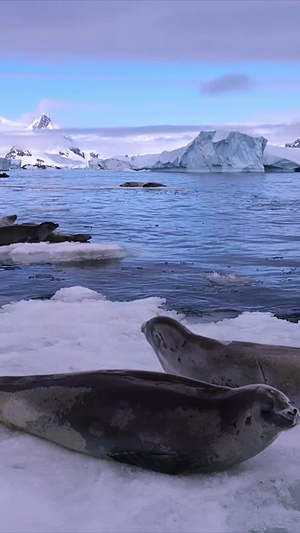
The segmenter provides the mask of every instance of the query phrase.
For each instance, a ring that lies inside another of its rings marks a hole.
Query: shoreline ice
[[[199,475],[174,477],[145,471],[130,466],[84,456],[29,435],[0,426],[0,470],[1,532],[41,532],[154,533],[166,532],[181,533],[223,533],[259,531],[284,531],[291,533],[297,530],[300,518],[300,484],[298,475],[300,426],[283,434],[266,450],[258,456],[226,472],[210,475]],[[49,300],[25,300],[3,306],[0,310],[0,375],[18,375],[85,371],[103,368],[133,368],[162,371],[157,359],[140,330],[141,324],[152,316],[164,314],[181,320],[195,332],[214,337],[300,346],[300,325],[277,319],[269,313],[245,313],[234,319],[227,319],[217,323],[191,323],[182,315],[164,309],[165,300],[155,297],[127,302],[116,302],[108,300],[101,294],[83,287],[61,289]]]

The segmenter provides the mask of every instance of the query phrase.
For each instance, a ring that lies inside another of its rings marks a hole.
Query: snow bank
[[[14,262],[21,263],[48,263],[46,262],[56,263],[92,260],[99,261],[113,259],[121,259],[125,257],[125,252],[123,248],[114,244],[99,244],[67,242],[59,243],[53,243],[42,242],[38,243],[19,243],[0,247],[0,261],[8,258]]]
[[[294,532],[299,530],[300,510],[300,485],[297,465],[300,461],[300,426],[281,435],[274,444],[258,456],[224,473],[175,477],[143,471],[130,466],[84,456],[29,435],[0,426],[0,492],[1,520],[0,531],[5,532],[148,533],[222,533],[264,531]],[[121,303],[108,301],[96,292],[80,287],[59,290],[50,301],[23,301],[6,305],[0,312],[0,375],[15,375],[67,372],[105,368],[137,368],[147,370],[161,370],[156,356],[140,331],[141,324],[156,314],[166,314],[178,318],[175,312],[166,313],[163,309],[164,301],[158,297]],[[270,342],[300,346],[300,325],[276,319],[271,314],[257,313],[245,313],[237,318],[212,324],[194,324],[190,327],[196,332],[220,338]]]

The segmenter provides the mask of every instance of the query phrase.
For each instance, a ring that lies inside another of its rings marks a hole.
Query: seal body
[[[40,242],[46,239],[50,233],[56,229],[60,225],[52,222],[44,222],[38,225],[13,225],[4,227],[0,227],[0,246],[8,245],[18,243],[27,243]]]
[[[3,227],[13,225],[14,223],[17,219],[17,215],[9,215],[0,219],[0,227]]]
[[[224,342],[194,334],[179,322],[169,317],[162,316],[151,319],[142,325],[142,331],[155,352],[164,370],[171,373],[230,387],[237,387],[255,383],[264,383],[284,391],[300,408],[300,348],[283,346],[271,345],[240,341]]]
[[[218,471],[239,463],[259,453],[271,444],[282,430],[293,427],[299,421],[299,412],[280,391],[264,385],[255,385],[234,389],[216,386],[177,376],[154,372],[109,370],[84,373],[0,378],[0,421],[11,426],[79,452],[102,458],[108,458],[164,473],[175,474],[193,471],[204,472]]]
[[[47,238],[46,240],[51,243],[72,242],[80,242],[85,243],[92,239],[92,236],[89,234],[72,234],[60,233],[53,231],[55,232],[50,233]]]

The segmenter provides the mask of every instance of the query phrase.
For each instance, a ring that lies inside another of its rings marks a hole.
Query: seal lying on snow
[[[299,422],[299,412],[280,391],[264,385],[255,385],[234,389],[220,387],[177,376],[156,372],[110,370],[83,373],[0,378],[0,421],[6,424],[79,452],[102,458],[111,458],[118,461],[165,473],[176,474],[192,471],[209,472],[221,470],[255,456],[271,444],[281,431],[292,427]]]
[[[280,389],[292,399],[300,408],[300,348],[253,343],[240,341],[224,342],[194,334],[179,322],[171,318],[163,316],[159,316],[151,319],[142,325],[142,331],[155,352],[164,370],[175,374],[197,379],[201,379],[216,384],[234,387],[247,385],[253,383],[264,383]]]
[[[0,227],[0,246],[8,245],[16,243],[28,243],[39,242],[45,240],[51,232],[55,230],[58,226],[60,225],[52,222],[44,222],[40,224],[32,226],[30,225],[15,225],[3,227]]]
[[[3,227],[13,225],[14,223],[17,219],[17,215],[8,215],[10,216],[6,216],[0,219],[0,227]]]

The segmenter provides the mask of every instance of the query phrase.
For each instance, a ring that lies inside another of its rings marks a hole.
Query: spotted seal
[[[60,225],[52,222],[44,222],[38,225],[13,225],[4,227],[0,227],[0,246],[8,245],[18,243],[28,243],[39,242],[45,240],[51,232],[55,230]]]
[[[99,371],[67,374],[0,378],[0,422],[76,451],[101,458],[107,458],[163,473],[176,474],[191,472],[211,472],[225,469],[244,461],[258,454],[272,443],[282,431],[293,427],[299,422],[299,411],[290,404],[288,398],[278,390],[264,385],[251,385],[235,389],[221,387],[174,375],[147,371],[103,370]]]
[[[142,325],[142,331],[155,352],[164,370],[175,374],[206,381],[216,384],[233,387],[247,385],[253,383],[264,383],[283,391],[300,408],[300,348],[239,341],[220,341],[195,334],[175,319],[164,316],[160,316],[152,318]]]

